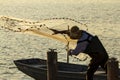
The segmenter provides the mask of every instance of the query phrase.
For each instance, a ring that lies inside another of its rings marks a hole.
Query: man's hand
[[[71,48],[68,52],[68,53],[71,57],[73,54],[72,55],[72,50]]]

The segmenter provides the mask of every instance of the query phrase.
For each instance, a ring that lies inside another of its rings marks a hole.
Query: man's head
[[[73,26],[70,31],[70,38],[73,39],[79,39],[81,34],[80,35],[81,32],[77,26]]]

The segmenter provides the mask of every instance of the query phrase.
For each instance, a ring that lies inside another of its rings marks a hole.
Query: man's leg
[[[107,62],[108,58],[107,58],[103,61],[102,62],[100,65],[105,71],[107,74]]]
[[[93,77],[96,70],[97,70],[99,66],[100,65],[93,62],[95,61],[92,62],[91,60],[91,63],[89,65],[86,76],[86,80],[93,80]]]

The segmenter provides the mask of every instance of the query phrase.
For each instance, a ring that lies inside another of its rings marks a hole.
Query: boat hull
[[[36,80],[47,80],[47,69],[46,60],[39,59],[35,58],[37,59],[29,59],[19,60],[15,60],[14,62],[18,69],[27,75],[35,79]],[[67,63],[59,62],[57,64],[58,69],[57,76],[57,80],[85,80],[86,73],[87,69],[87,66],[83,65],[73,64],[68,63],[70,64]],[[97,74],[94,76],[94,80],[104,80],[106,79],[106,75],[103,73],[99,74]]]

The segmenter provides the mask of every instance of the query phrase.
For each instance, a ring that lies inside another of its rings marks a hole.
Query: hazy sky
[[[0,3],[46,3],[50,2],[57,3],[120,3],[120,0],[0,0]]]

